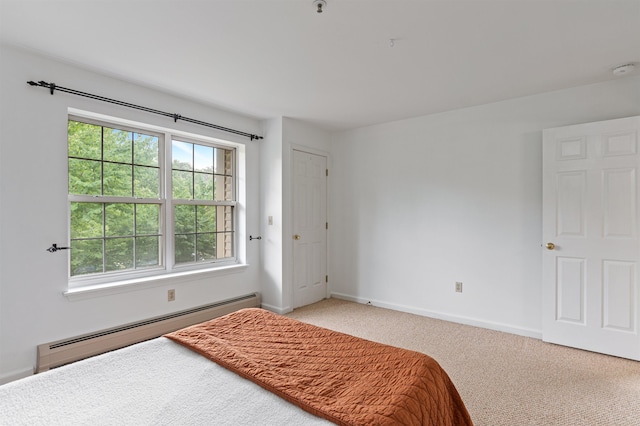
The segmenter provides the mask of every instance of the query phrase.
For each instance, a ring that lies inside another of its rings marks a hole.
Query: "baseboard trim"
[[[283,307],[283,308],[268,304],[262,303],[261,306],[262,308],[275,313],[282,315],[288,313],[289,313],[293,310],[289,307]]]
[[[0,385],[3,385],[20,379],[28,377],[34,374],[34,373],[33,369],[26,369],[28,370],[24,370],[0,376]]]
[[[331,297],[339,299],[364,304],[370,304],[374,306],[380,307],[397,311],[409,313],[432,318],[498,331],[542,340],[542,331],[540,330],[514,326],[507,324],[482,320],[475,318],[448,314],[440,312],[403,305],[395,304],[338,293],[331,293]]]

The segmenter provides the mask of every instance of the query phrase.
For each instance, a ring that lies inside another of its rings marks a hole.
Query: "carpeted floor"
[[[640,362],[627,360],[545,343],[540,340],[493,331],[335,299],[330,299],[295,310],[287,316],[320,326],[372,340],[425,353],[436,359],[450,375],[477,426],[572,425],[640,426]]]

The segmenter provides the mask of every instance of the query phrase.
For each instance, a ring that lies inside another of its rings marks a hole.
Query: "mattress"
[[[81,361],[0,386],[0,425],[235,425],[322,425],[331,423],[306,412],[272,393],[178,344],[164,337],[155,339]]]

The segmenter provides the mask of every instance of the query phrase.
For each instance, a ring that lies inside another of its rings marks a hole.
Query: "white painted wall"
[[[640,77],[629,77],[609,82],[565,90],[342,132],[334,135],[330,149],[332,157],[330,188],[330,274],[333,294],[340,297],[426,315],[539,337],[541,328],[541,169],[542,130],[546,128],[636,115],[640,113]],[[454,293],[455,281],[463,281],[463,293]]]
[[[127,83],[3,46],[0,50],[0,259],[0,383],[30,373],[35,362],[36,345],[43,343],[258,291],[260,274],[259,245],[246,245],[246,259],[249,266],[244,272],[206,278],[195,278],[176,284],[176,302],[167,302],[167,285],[161,285],[141,290],[71,301],[61,294],[67,287],[67,252],[48,253],[45,249],[53,243],[66,244],[67,240],[67,187],[66,130],[67,108],[71,107],[108,115],[200,134],[245,144],[246,176],[246,192],[239,195],[246,199],[246,226],[241,227],[239,239],[242,251],[249,233],[259,233],[259,217],[257,209],[259,201],[259,142],[197,126],[140,111],[136,111],[58,92],[53,97],[44,89],[27,86],[27,80],[45,80],[64,86],[187,116],[257,134],[262,132],[261,123],[254,119],[212,108],[154,90]]]
[[[262,240],[252,242],[261,247],[261,263],[263,267],[261,283],[262,306],[275,312],[282,313],[284,304],[282,299],[283,229],[282,180],[282,118],[274,118],[263,122],[263,133],[264,139],[260,141],[260,224]],[[268,219],[270,215],[273,219],[273,225],[268,225]]]

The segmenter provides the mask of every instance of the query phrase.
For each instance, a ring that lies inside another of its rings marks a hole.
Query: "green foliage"
[[[103,272],[103,240],[99,239],[83,240],[75,240],[71,239],[71,276],[86,274]]]
[[[157,136],[147,135],[78,122],[69,120],[68,129],[69,159],[69,194],[96,195],[148,198],[160,198],[159,140]]]
[[[81,158],[98,160],[102,159],[102,127],[70,120],[68,123],[68,153],[69,157]]]
[[[196,234],[196,251],[197,261],[205,261],[217,258],[216,257],[216,233],[207,233],[203,234]]]
[[[108,196],[112,196],[131,197],[133,192],[133,173],[132,166],[128,164],[116,164],[103,162],[103,178],[102,176],[103,195]]]
[[[221,148],[216,148],[173,140],[172,145],[172,195],[175,200],[233,200],[234,196],[231,190],[232,184],[231,170],[228,165],[231,161],[233,151]]]
[[[111,237],[134,236],[134,204],[110,203],[105,205],[105,236]]]
[[[160,189],[159,185],[160,177],[160,171],[158,167],[135,166],[133,167],[134,175],[134,196],[138,198],[160,198]]]
[[[103,221],[103,203],[83,203],[73,202],[71,205],[71,239],[100,238],[103,236],[103,229],[102,225]]]
[[[117,238],[113,239],[105,239],[105,271],[115,271],[133,268],[134,260],[133,252],[134,252],[133,244],[134,240],[133,238]]]
[[[99,161],[77,159],[69,158],[69,194],[88,195],[101,195],[101,162]]]
[[[158,235],[160,232],[160,206],[155,204],[135,204],[136,226],[136,235]]]
[[[69,120],[68,128],[69,162],[69,193],[77,195],[131,197],[160,199],[159,141],[158,137]],[[92,201],[71,203],[71,276],[159,265],[160,213],[160,204],[137,204],[133,198],[130,203],[104,203]]]
[[[189,200],[193,199],[193,186],[192,173],[183,171],[172,170],[172,194],[174,200]]]
[[[192,205],[175,205],[174,209],[175,237],[175,258],[176,264],[211,260],[216,258],[216,248],[217,214],[219,208],[224,206]]]
[[[213,200],[214,188],[214,179],[213,174],[203,173],[194,173],[194,199],[199,200]]]
[[[135,257],[135,267],[138,268],[152,266],[156,266],[160,264],[159,253],[160,253],[159,236],[151,236],[149,237],[137,237],[135,240],[136,244]]]
[[[201,233],[208,232],[216,232],[216,222],[217,206],[209,206],[201,205],[197,207],[197,232]]]
[[[133,146],[132,133],[126,131],[104,127],[103,130],[103,161],[131,164],[133,163]]]

